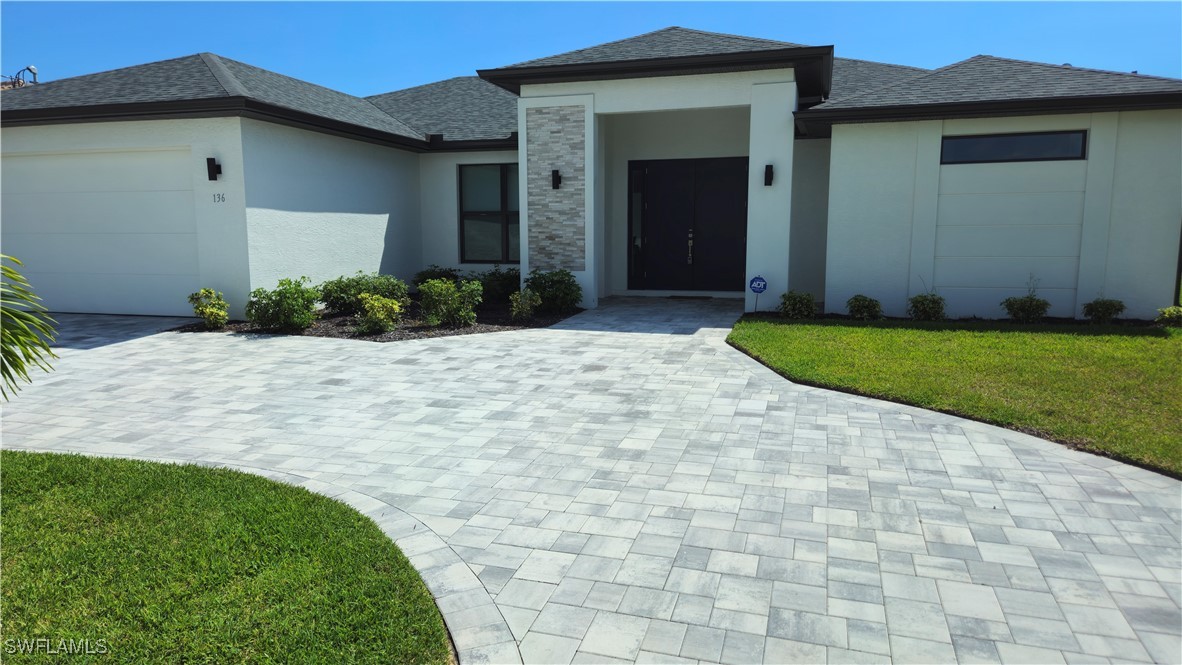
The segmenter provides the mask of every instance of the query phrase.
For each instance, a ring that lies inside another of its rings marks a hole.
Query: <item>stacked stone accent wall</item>
[[[587,185],[585,167],[585,107],[580,106],[526,108],[528,244],[528,261],[530,269],[584,271],[586,259],[585,235],[586,215],[585,195]],[[552,188],[551,171],[557,168],[563,177],[559,190]]]

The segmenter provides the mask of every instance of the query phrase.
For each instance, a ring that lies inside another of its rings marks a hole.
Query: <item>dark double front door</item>
[[[724,158],[632,161],[629,165],[629,290],[654,290],[742,291],[745,279],[748,158]]]

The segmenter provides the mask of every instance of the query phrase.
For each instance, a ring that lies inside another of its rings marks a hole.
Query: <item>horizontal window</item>
[[[949,164],[1067,160],[1081,160],[1086,158],[1086,130],[1049,132],[960,136],[947,136],[942,139],[941,164]]]
[[[517,164],[478,164],[459,166],[459,178],[461,261],[467,263],[519,263],[519,224]]]

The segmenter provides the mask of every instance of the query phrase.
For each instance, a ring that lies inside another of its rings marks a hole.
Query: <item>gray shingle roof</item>
[[[263,102],[363,127],[387,132],[406,137],[422,139],[424,135],[375,106],[368,100],[226,58],[211,55],[214,72],[219,61],[242,88],[247,97]]]
[[[7,111],[160,102],[173,102],[234,97],[244,97],[293,110],[405,137],[423,139],[424,135],[379,109],[367,100],[212,54],[206,53],[17,88],[0,94],[0,109]]]
[[[4,110],[21,110],[148,102],[182,101],[223,97],[228,95],[199,54],[49,82],[4,91],[0,96],[0,107]]]
[[[815,107],[814,110],[827,110],[958,103],[987,102],[1044,98],[1063,98],[1132,95],[1150,93],[1182,92],[1182,80],[1054,65],[980,55],[924,74],[871,90],[833,99]]]
[[[500,69],[628,61],[658,58],[694,56],[799,48],[803,45],[772,40],[701,31],[678,27],[670,27],[637,36],[559,54],[518,63]]]
[[[834,58],[834,61],[830,100],[842,99],[914,78],[930,72],[930,70],[913,67],[846,58]]]
[[[517,129],[517,95],[477,77],[458,77],[442,81],[366,98],[383,111],[402,120],[415,129],[425,134],[442,134],[445,140],[472,140],[506,138]]]

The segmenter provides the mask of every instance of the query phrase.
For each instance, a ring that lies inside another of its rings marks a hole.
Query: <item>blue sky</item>
[[[476,68],[494,67],[639,34],[671,25],[818,45],[835,44],[837,55],[934,68],[981,53],[1043,62],[1182,77],[1182,3],[941,3],[687,3],[547,3],[246,3],[224,2],[180,3],[87,3],[0,2],[0,73],[11,75],[27,64],[36,64],[44,81],[208,51],[357,95],[368,95],[473,73]]]

